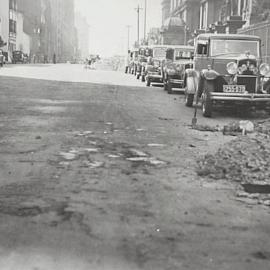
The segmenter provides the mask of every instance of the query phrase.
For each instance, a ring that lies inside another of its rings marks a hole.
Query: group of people
[[[90,55],[88,59],[87,57],[85,60],[85,68],[94,68],[94,64],[99,60],[100,60],[100,59],[99,55]]]

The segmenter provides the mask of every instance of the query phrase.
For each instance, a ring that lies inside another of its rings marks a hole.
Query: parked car
[[[20,63],[25,63],[25,56],[23,52],[18,50],[17,51],[13,51],[12,54],[12,63],[15,64],[19,62]]]
[[[151,47],[152,51],[152,56],[149,57],[145,68],[145,72],[146,86],[150,87],[152,83],[159,84],[163,84],[162,69],[163,61],[167,60],[166,59],[166,53],[167,49],[171,46],[167,45],[155,45]]]
[[[140,79],[140,77],[143,83],[145,80],[145,69],[147,62],[148,57],[152,56],[152,51],[149,47],[145,46],[141,46],[139,49],[138,54],[138,59],[137,64],[135,70],[136,70],[136,74],[135,74],[137,79]]]
[[[171,94],[173,89],[177,88],[183,91],[185,90],[184,86],[185,70],[193,68],[194,47],[190,46],[186,46],[182,45],[183,46],[176,46],[172,48],[168,48],[166,52],[166,60],[163,66],[162,71],[164,87],[164,90]]]
[[[270,76],[270,66],[266,63],[262,63],[261,52],[261,41],[259,37],[247,35],[227,34],[200,34],[195,41],[195,46],[194,69],[188,69],[186,72],[185,82],[186,90],[186,106],[192,106],[194,96],[201,99],[202,103],[202,109],[204,117],[211,117],[214,107],[219,104],[223,106],[227,104],[232,105],[244,105],[249,107],[254,106],[260,106],[264,107],[270,100],[270,90],[267,86]]]

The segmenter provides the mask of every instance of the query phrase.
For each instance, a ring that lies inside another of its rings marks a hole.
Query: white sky
[[[124,53],[127,48],[127,29],[126,25],[130,25],[132,26],[130,34],[130,44],[133,44],[137,37],[137,14],[135,10],[139,3],[140,7],[144,7],[144,0],[75,0],[76,9],[86,17],[90,26],[90,53],[98,53],[102,56],[108,55],[107,56],[119,53]],[[161,0],[147,0],[147,29],[154,27],[160,27],[161,23]],[[140,33],[140,37],[143,38],[144,10],[141,11],[140,22],[141,28]]]

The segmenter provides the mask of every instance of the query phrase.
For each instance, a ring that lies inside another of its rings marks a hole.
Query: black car
[[[21,51],[13,51],[12,56],[12,63],[15,64],[19,62],[20,63],[25,63],[25,56],[23,52]]]

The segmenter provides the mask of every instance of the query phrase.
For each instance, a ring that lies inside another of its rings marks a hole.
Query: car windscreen
[[[179,49],[178,51],[176,48],[175,53],[175,60],[187,59],[191,59],[194,54],[194,52],[192,51],[184,51]]]
[[[251,55],[258,57],[260,56],[259,41],[253,40],[233,40],[225,39],[219,40],[214,38],[211,42],[211,56],[215,56],[238,55],[249,53]]]
[[[167,48],[163,47],[155,47],[157,48],[153,48],[153,57],[156,58],[160,59],[164,59],[166,58],[166,54]]]

